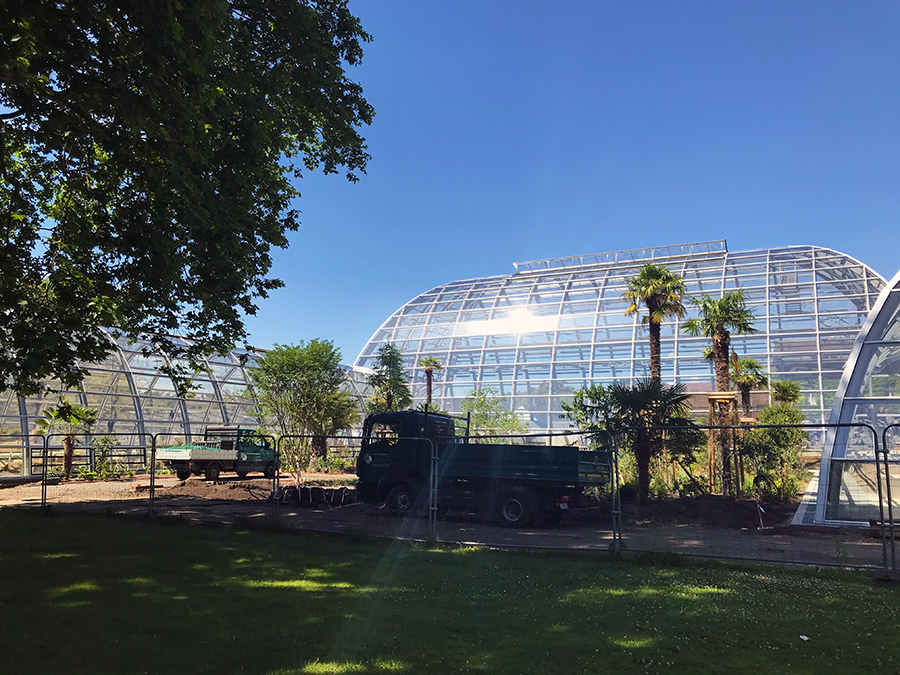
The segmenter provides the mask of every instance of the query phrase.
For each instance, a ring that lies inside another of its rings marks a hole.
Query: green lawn
[[[834,673],[897,672],[900,667],[900,585],[874,583],[865,573],[691,562],[680,565],[614,559],[596,554],[549,554],[472,549],[435,549],[308,534],[282,534],[88,515],[51,515],[0,509],[0,674],[200,673],[536,673],[545,674],[680,672]]]

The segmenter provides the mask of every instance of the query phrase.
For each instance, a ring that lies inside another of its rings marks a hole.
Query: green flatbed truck
[[[158,460],[175,470],[177,477],[181,480],[186,480],[192,474],[198,475],[202,474],[209,480],[216,480],[222,471],[232,471],[242,478],[246,477],[250,472],[262,472],[265,477],[270,479],[274,477],[278,469],[275,451],[269,441],[255,430],[232,426],[206,427],[203,441],[158,449],[156,455]]]
[[[468,436],[457,437],[454,417],[411,410],[369,415],[364,424],[362,445],[357,461],[357,498],[365,503],[384,503],[393,513],[402,514],[428,508],[433,451],[437,505],[439,509],[487,512],[494,515],[502,525],[513,527],[523,526],[536,516],[546,521],[557,519],[564,512],[583,507],[587,502],[584,488],[610,483],[612,476],[612,452],[600,450],[585,450],[566,446],[493,444],[473,442]]]

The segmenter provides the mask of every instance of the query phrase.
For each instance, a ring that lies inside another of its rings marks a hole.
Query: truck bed
[[[582,451],[574,447],[476,444],[472,443],[449,443],[441,447],[438,468],[441,478],[465,477],[493,479],[509,479],[550,481],[571,484],[600,484],[609,482],[612,470],[610,453],[603,451]]]
[[[207,461],[211,460],[228,461],[233,461],[239,458],[236,450],[225,450],[221,448],[197,444],[186,444],[181,446],[157,449],[157,459],[161,460],[176,461]]]

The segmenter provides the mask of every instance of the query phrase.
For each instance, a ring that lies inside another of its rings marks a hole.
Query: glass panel
[[[900,395],[900,344],[895,345],[864,345],[850,387],[847,392],[846,397],[894,397]]]
[[[629,343],[611,343],[607,344],[595,345],[593,358],[596,360],[613,359],[629,359],[632,355],[632,345]]]
[[[867,302],[865,296],[851,296],[845,297],[818,301],[818,309],[820,313],[852,311],[867,311]]]
[[[773,355],[770,361],[770,369],[773,374],[786,373],[797,371],[801,372],[818,371],[818,361],[817,354],[799,354]]]
[[[573,346],[558,347],[556,351],[556,361],[585,361],[590,359],[593,351],[591,345],[571,345]]]
[[[509,363],[514,363],[516,359],[516,351],[513,349],[498,349],[490,350],[491,349],[484,351],[483,363],[487,364],[492,363],[504,364]]]
[[[843,328],[852,326],[861,327],[867,318],[867,313],[849,313],[847,314],[838,314],[820,315],[819,320],[819,324],[820,328],[828,329],[837,328]]]
[[[806,298],[810,298],[814,297],[814,284],[794,284],[792,285],[780,285],[770,287],[769,295],[770,299],[781,299],[790,298],[795,299]]]
[[[599,343],[612,340],[618,340],[631,338],[634,331],[634,326],[614,326],[607,328],[598,328],[595,332],[595,341]]]
[[[796,332],[806,330],[814,329],[816,325],[816,321],[815,317],[802,315],[791,317],[771,317],[769,320],[769,328],[770,332],[785,331]]]
[[[545,380],[550,378],[551,368],[550,364],[537,364],[533,365],[521,365],[516,367],[516,380],[533,380],[538,379]]]
[[[480,362],[481,352],[473,351],[457,352],[452,352],[450,356],[449,365],[478,365]]]
[[[867,340],[868,341],[893,341],[900,340],[900,290],[895,290],[890,293],[886,302]]]
[[[591,377],[595,380],[614,381],[631,377],[631,361],[611,361],[609,362],[594,363],[592,366]]]

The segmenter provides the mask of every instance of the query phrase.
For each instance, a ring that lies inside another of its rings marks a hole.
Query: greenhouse
[[[874,434],[894,458],[890,472],[894,509],[900,505],[900,467],[895,463],[900,435],[900,395],[900,272],[884,290],[855,342],[838,389],[836,403],[830,420],[832,424],[855,424],[868,426],[834,428],[828,432],[822,456],[818,494],[827,498],[818,500],[814,522],[866,521],[880,518],[879,503],[879,482],[884,493],[882,504],[886,505],[888,483],[884,479],[884,464],[879,471],[873,459]]]
[[[395,312],[375,333],[356,361],[356,365],[372,367],[378,347],[390,341],[402,350],[413,378],[415,400],[425,399],[425,373],[415,365],[425,356],[435,357],[445,368],[434,376],[434,404],[449,411],[458,411],[465,396],[481,387],[492,387],[534,432],[567,429],[570,423],[560,418],[561,403],[576,390],[592,383],[630,382],[649,376],[648,333],[639,316],[626,316],[627,301],[621,298],[628,280],[648,261],[664,265],[684,278],[688,295],[720,297],[723,292],[742,289],[755,318],[756,334],[732,337],[732,348],[741,356],[750,356],[766,367],[771,378],[796,380],[802,386],[801,408],[811,422],[827,422],[845,363],[860,330],[886,283],[874,270],[844,254],[815,246],[796,246],[729,252],[725,240],[684,245],[516,263],[514,273],[447,283],[420,294]],[[662,324],[662,380],[682,383],[692,392],[695,409],[706,410],[705,393],[715,388],[712,366],[702,355],[709,339],[684,335],[681,323],[692,316],[690,302],[686,317]],[[752,397],[756,408],[769,402],[767,390]]]
[[[248,370],[266,350],[237,349],[224,356],[217,356],[206,361],[207,371],[192,375],[194,389],[189,397],[178,397],[173,381],[159,370],[165,366],[187,366],[159,351],[147,340],[134,343],[108,336],[115,348],[104,362],[88,365],[82,391],[73,391],[66,394],[69,401],[96,409],[100,415],[93,430],[95,436],[108,435],[121,447],[145,454],[154,434],[164,434],[166,443],[174,443],[201,438],[207,425],[240,425],[254,428],[260,426]],[[41,417],[43,409],[57,402],[56,395],[23,398],[6,391],[0,401],[0,476],[29,474],[30,457],[44,442],[35,434],[35,420]],[[343,366],[347,375],[344,386],[361,404],[369,395],[364,374],[348,366]]]

